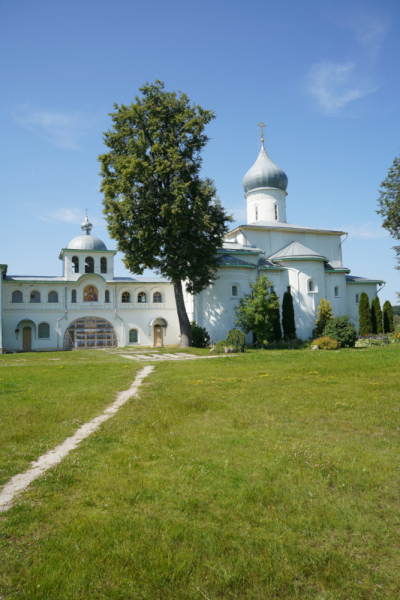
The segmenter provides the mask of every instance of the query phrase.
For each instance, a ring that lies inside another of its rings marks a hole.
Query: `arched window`
[[[291,295],[291,286],[287,286],[287,293],[288,291]]]
[[[356,294],[356,304],[359,304],[360,296],[359,294]]]
[[[129,303],[130,301],[130,293],[126,291],[122,293],[122,303]]]
[[[23,296],[21,291],[19,290],[17,290],[12,293],[12,302],[15,303],[22,303],[23,301]]]
[[[338,286],[337,285],[334,289],[334,293],[335,297],[340,297],[340,287]]]
[[[275,216],[275,220],[278,220],[278,207],[275,203],[274,208]]]
[[[110,294],[109,290],[106,290],[105,293],[105,303],[109,303],[110,301]]]
[[[85,273],[94,273],[94,262],[93,258],[89,256],[90,257],[86,257],[85,262]]]
[[[48,323],[40,323],[38,327],[38,338],[41,339],[49,339],[50,337],[50,327]]]
[[[162,296],[160,292],[154,292],[153,297],[153,303],[161,303],[162,301]]]
[[[275,293],[276,295],[276,289],[274,285],[271,285],[269,289],[270,293]]]
[[[58,294],[56,291],[50,291],[48,295],[48,302],[51,303],[58,303],[59,299]]]
[[[107,273],[107,259],[104,257],[102,257],[100,262],[101,268],[101,273]]]
[[[129,343],[137,343],[138,341],[138,333],[137,329],[131,329],[129,332]]]
[[[79,273],[79,258],[76,256],[75,255],[72,259],[73,272],[75,273]]]
[[[308,282],[308,290],[309,292],[313,292],[317,291],[316,288],[315,281],[311,279]]]
[[[258,221],[258,207],[256,204],[255,209],[255,220]]]
[[[146,302],[146,293],[142,291],[138,295],[138,303],[145,302]]]
[[[40,303],[41,299],[40,294],[38,291],[32,291],[30,294],[30,303]]]
[[[71,292],[71,303],[76,303],[77,301],[77,296],[76,291],[74,288]]]
[[[235,285],[233,285],[232,288],[232,295],[233,297],[237,297],[238,295],[238,287]]]

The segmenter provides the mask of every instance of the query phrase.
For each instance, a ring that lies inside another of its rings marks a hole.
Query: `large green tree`
[[[270,293],[271,283],[264,273],[261,277],[256,277],[255,282],[250,284],[251,294],[245,294],[239,299],[239,303],[235,306],[236,324],[246,334],[252,332],[257,340],[261,343],[266,339],[270,339],[274,332],[276,311],[279,310],[279,301],[275,293]]]
[[[282,304],[282,320],[283,336],[285,340],[295,339],[296,337],[295,315],[293,303],[293,299],[290,291],[286,291],[284,294]]]
[[[396,240],[400,240],[400,156],[395,158],[386,178],[382,183],[379,191],[380,195],[378,201],[380,207],[377,213],[383,217],[383,222],[382,226],[389,231],[391,236]],[[394,246],[399,263],[396,268],[400,270],[400,246]]]
[[[373,330],[372,331],[371,315],[368,295],[363,291],[360,296],[359,305],[359,335],[365,335],[372,334]]]
[[[394,326],[393,309],[391,304],[390,301],[386,301],[383,306],[383,321],[384,333],[393,333],[394,331]]]
[[[231,219],[221,207],[213,181],[200,176],[202,162],[201,153],[209,139],[204,132],[205,127],[214,117],[214,113],[191,103],[185,93],[165,92],[163,82],[157,81],[140,88],[141,96],[128,106],[114,104],[115,112],[111,113],[113,127],[104,134],[104,142],[109,151],[100,156],[104,211],[110,236],[117,241],[117,248],[124,254],[123,262],[132,273],[142,274],[145,269],[153,269],[173,282],[181,335],[181,346],[191,346],[191,329],[184,302],[183,285],[188,292],[196,294],[213,283],[218,265],[216,252],[222,245],[222,240]]]

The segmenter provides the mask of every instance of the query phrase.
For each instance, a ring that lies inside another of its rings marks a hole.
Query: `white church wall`
[[[286,222],[286,191],[270,188],[268,189],[261,189],[252,191],[245,195],[247,202],[247,223],[254,223],[258,221],[267,221],[271,222],[275,221],[282,222]]]
[[[347,310],[346,314],[350,315],[351,320],[354,324],[358,331],[359,323],[359,305],[356,301],[356,296],[364,292],[368,295],[370,305],[371,305],[371,301],[375,299],[377,295],[377,288],[376,284],[366,284],[368,283],[359,284],[347,283],[346,287],[347,305]]]

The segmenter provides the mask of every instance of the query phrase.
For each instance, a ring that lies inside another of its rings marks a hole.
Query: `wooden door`
[[[154,326],[154,346],[157,347],[161,347],[162,345],[162,327],[158,325]]]
[[[32,333],[31,327],[27,326],[26,325],[23,329],[23,351],[31,351],[32,347],[31,342],[31,331]]]

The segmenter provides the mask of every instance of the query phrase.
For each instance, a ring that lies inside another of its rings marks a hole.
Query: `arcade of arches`
[[[64,335],[64,339],[63,346],[64,350],[107,347],[117,347],[117,337],[113,327],[108,321],[102,318],[94,317],[82,317],[72,322],[68,327]]]

